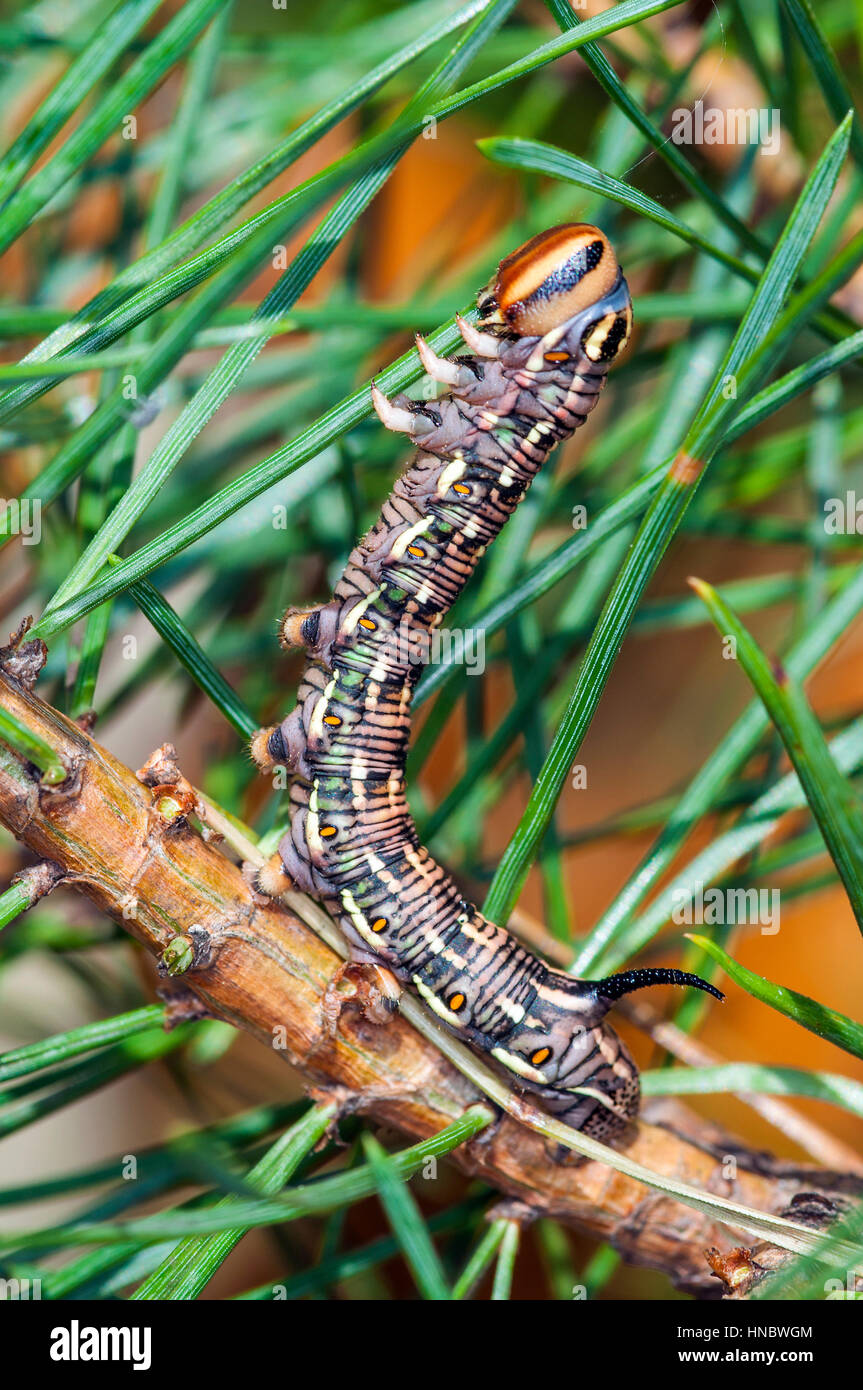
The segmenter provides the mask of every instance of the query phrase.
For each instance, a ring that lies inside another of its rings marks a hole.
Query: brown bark
[[[427,1137],[452,1121],[479,1097],[470,1084],[400,1016],[379,1027],[348,1007],[331,1036],[322,1018],[322,996],[341,963],[337,955],[281,904],[256,902],[239,868],[187,824],[183,796],[167,796],[164,784],[150,789],[92,738],[7,675],[0,675],[0,705],[53,747],[71,772],[60,788],[41,787],[37,771],[0,745],[0,820],[37,856],[62,867],[64,877],[158,957],[177,936],[190,939],[197,962],[182,980],[211,1013],[253,1033],[263,1044],[278,1047],[314,1088],[332,1088],[375,1119],[415,1138]],[[701,1294],[721,1288],[704,1255],[709,1248],[726,1250],[739,1243],[729,1229],[599,1162],[556,1163],[544,1139],[506,1116],[452,1156],[456,1163],[541,1214],[553,1215],[586,1233],[612,1241],[626,1259],[665,1271],[681,1286]],[[657,1106],[667,1125],[639,1122],[626,1141],[628,1155],[652,1170],[764,1211],[780,1215],[803,1190],[826,1195],[825,1213],[834,1211],[833,1197],[861,1189],[858,1181],[818,1169],[759,1171],[756,1157],[736,1150],[737,1177],[724,1178],[713,1131],[681,1105]]]

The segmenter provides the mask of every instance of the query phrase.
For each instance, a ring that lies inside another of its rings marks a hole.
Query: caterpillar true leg
[[[500,354],[501,345],[497,337],[490,333],[485,333],[479,330],[467,320],[457,313],[454,319],[465,343],[473,354],[481,358],[497,358]]]
[[[421,336],[416,335],[416,346],[421,361],[428,375],[438,383],[449,386],[455,390],[471,385],[477,380],[476,369],[437,356]]]
[[[629,971],[592,983],[552,969],[480,913],[420,844],[405,799],[404,777],[413,690],[433,635],[553,448],[584,421],[597,402],[609,366],[628,342],[632,319],[628,288],[609,242],[596,227],[576,223],[551,229],[503,260],[492,283],[478,296],[479,324],[457,321],[472,356],[446,362],[418,340],[419,354],[433,378],[450,389],[426,405],[400,397],[391,402],[373,385],[373,404],[385,426],[417,438],[420,450],[395,486],[375,526],[351,554],[331,602],[315,610],[289,610],[282,636],[309,651],[295,711],[281,726],[258,735],[254,754],[260,762],[281,751],[295,775],[291,790],[291,824],[279,847],[280,862],[292,881],[323,902],[338,920],[356,955],[376,963],[413,988],[451,1029],[509,1073],[516,1087],[534,1093],[556,1116],[599,1137],[612,1137],[638,1109],[638,1070],[605,1016],[621,993],[655,984],[692,985],[718,995],[711,985],[676,970]]]
[[[374,408],[380,420],[388,429],[417,438],[432,431],[434,427],[433,423],[424,416],[420,410],[412,410],[408,406],[396,404],[388,399],[373,382],[371,386],[371,395]]]

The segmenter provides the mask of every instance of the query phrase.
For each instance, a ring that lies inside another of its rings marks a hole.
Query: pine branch
[[[310,1087],[412,1137],[427,1138],[460,1116],[478,1097],[469,1083],[399,1015],[381,1028],[348,1006],[331,1036],[322,1013],[323,995],[341,963],[339,957],[296,917],[279,904],[255,901],[240,869],[190,825],[181,794],[147,786],[84,731],[30,693],[13,675],[0,676],[0,710],[52,748],[69,774],[61,786],[46,785],[26,756],[0,747],[0,821],[36,855],[61,867],[63,878],[124,927],[152,956],[183,960],[177,939],[190,943],[193,962],[173,996],[175,1017],[206,1009],[281,1051]],[[729,1231],[706,1217],[597,1162],[556,1163],[540,1136],[506,1117],[453,1154],[459,1166],[526,1204],[535,1215],[552,1215],[589,1234],[610,1241],[630,1261],[663,1270],[681,1287],[703,1295],[718,1289],[705,1261],[705,1248],[729,1246]],[[626,1156],[705,1190],[717,1190],[720,1137],[697,1117],[668,1101],[662,1107],[675,1129],[640,1122]],[[859,1191],[858,1180],[817,1169],[772,1169],[763,1157],[735,1149],[736,1177],[722,1180],[724,1195],[761,1211],[781,1215],[802,1190],[820,1193],[827,1220],[842,1206],[839,1194]]]

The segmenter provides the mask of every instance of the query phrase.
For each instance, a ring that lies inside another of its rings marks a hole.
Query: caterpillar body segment
[[[502,262],[496,277],[478,299],[479,322],[458,321],[470,354],[443,361],[418,339],[422,363],[446,392],[434,401],[388,400],[373,386],[373,403],[384,424],[415,439],[420,449],[385,503],[379,520],[353,551],[329,604],[318,610],[289,611],[282,639],[305,646],[308,656],[295,710],[278,728],[259,734],[252,753],[264,766],[280,752],[293,774],[289,829],[278,848],[281,864],[294,882],[329,908],[359,958],[377,961],[414,989],[452,1030],[511,1074],[516,1085],[536,1094],[555,1115],[597,1137],[610,1137],[638,1111],[638,1069],[604,1016],[620,994],[654,983],[687,984],[719,993],[696,977],[672,970],[629,971],[602,981],[582,981],[545,965],[465,899],[451,878],[420,844],[407,806],[404,779],[413,689],[427,658],[429,641],[556,444],[572,433],[595,407],[610,364],[626,344],[633,323],[628,288],[606,237],[596,228],[574,223],[543,233]]]

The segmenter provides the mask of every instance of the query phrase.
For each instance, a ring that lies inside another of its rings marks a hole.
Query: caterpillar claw
[[[373,406],[382,424],[391,431],[404,433],[414,438],[430,432],[434,427],[432,423],[422,415],[402,406],[394,404],[380,391],[376,384],[372,381],[371,392]]]
[[[500,356],[501,346],[500,341],[494,336],[481,331],[460,315],[456,314],[455,321],[463,340],[470,350],[478,356],[486,358],[496,358]]]
[[[418,333],[415,340],[418,353],[426,373],[437,382],[457,390],[472,384],[476,380],[473,372],[467,367],[438,356]]]

